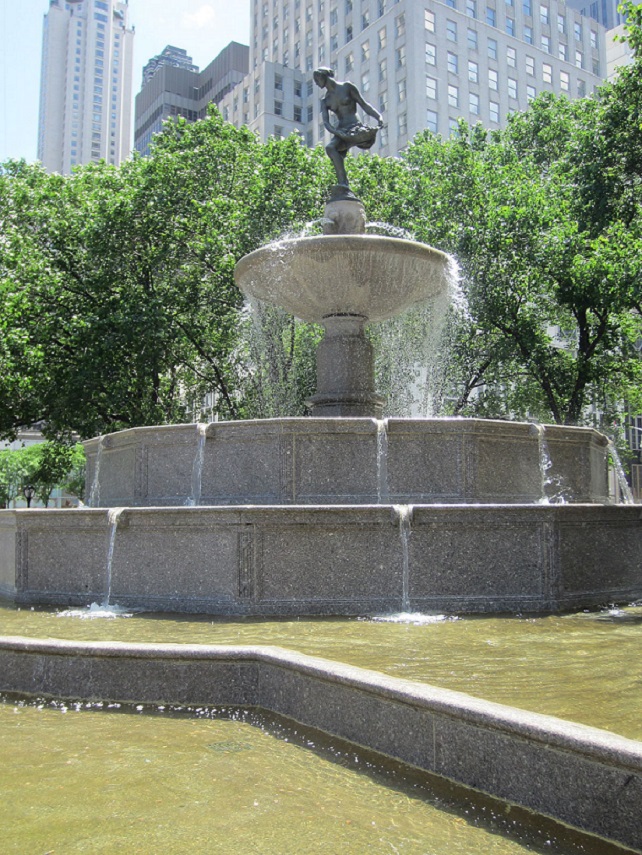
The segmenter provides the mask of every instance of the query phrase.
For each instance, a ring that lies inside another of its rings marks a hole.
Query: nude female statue
[[[314,71],[313,78],[317,86],[327,91],[321,102],[321,113],[324,127],[334,136],[325,149],[334,166],[339,186],[349,187],[345,166],[345,159],[348,151],[355,146],[364,149],[369,149],[375,143],[377,131],[383,127],[382,116],[373,106],[364,100],[356,86],[350,82],[340,82],[335,80],[333,70],[328,68],[319,68]],[[363,125],[357,117],[356,106],[360,106],[364,112],[378,121],[377,127]],[[337,124],[333,126],[330,122],[330,111],[337,115]]]

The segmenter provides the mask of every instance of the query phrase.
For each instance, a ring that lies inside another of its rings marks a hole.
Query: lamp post
[[[30,508],[32,500],[35,494],[35,489],[32,484],[28,484],[24,486],[22,491],[24,496],[27,503],[27,508]]]

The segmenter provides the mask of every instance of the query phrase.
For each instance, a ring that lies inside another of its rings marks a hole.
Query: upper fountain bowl
[[[280,306],[304,321],[320,323],[325,318],[337,315],[356,315],[375,322],[393,317],[413,306],[442,295],[448,290],[450,261],[446,254],[418,242],[374,235],[326,235],[277,241],[254,251],[241,259],[235,269],[236,284],[245,295]]]

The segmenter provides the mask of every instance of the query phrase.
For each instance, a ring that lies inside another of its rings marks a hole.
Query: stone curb
[[[107,642],[80,643],[71,641],[0,637],[0,691],[118,701],[258,706],[495,796],[627,846],[642,850],[642,743],[594,728],[474,698],[463,693],[414,682],[272,646],[225,646]]]

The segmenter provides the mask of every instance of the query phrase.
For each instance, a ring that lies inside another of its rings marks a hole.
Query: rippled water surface
[[[140,853],[178,853],[261,853],[265,855],[396,853],[423,855],[504,855],[533,852],[555,855],[606,855],[615,850],[607,844],[580,838],[560,826],[542,825],[527,813],[391,764],[382,767],[381,761],[329,739],[319,746],[319,737],[249,713],[234,713],[250,721],[211,718],[208,710],[187,717],[136,707],[98,705],[30,704],[6,699],[0,703],[0,820],[2,853]]]
[[[0,634],[63,639],[228,644],[266,644],[275,645],[461,691],[495,701],[592,725],[642,740],[642,605],[551,617],[486,617],[397,622],[351,619],[236,620],[152,615],[88,619],[88,609],[71,612],[19,609],[6,605],[0,607]]]

